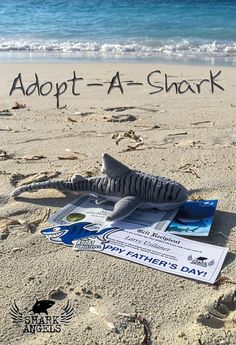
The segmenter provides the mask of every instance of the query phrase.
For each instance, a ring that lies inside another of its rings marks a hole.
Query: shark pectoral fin
[[[99,205],[103,204],[107,202],[107,199],[101,197],[97,197],[95,201],[96,204]]]
[[[133,196],[127,196],[117,201],[114,207],[113,212],[105,219],[108,221],[115,221],[120,220],[126,217],[132,213],[136,208],[138,208],[141,203],[142,202],[140,198]]]
[[[85,181],[86,179],[86,178],[78,174],[74,174],[71,179],[71,180],[72,183],[76,183],[81,181]]]
[[[113,178],[121,176],[126,174],[130,172],[131,170],[126,166],[109,155],[105,153],[103,156],[103,162],[102,169],[102,173],[106,174],[108,177]]]

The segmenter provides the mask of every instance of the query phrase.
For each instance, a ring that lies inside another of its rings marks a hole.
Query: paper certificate
[[[150,229],[145,228],[134,231],[119,231],[113,232],[106,237],[108,242],[103,245],[102,252],[134,262],[163,271],[203,281],[209,283],[214,283],[219,273],[227,253],[228,249],[194,241]],[[79,249],[79,242],[73,248]]]

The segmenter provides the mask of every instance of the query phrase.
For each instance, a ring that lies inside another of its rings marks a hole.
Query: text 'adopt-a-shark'
[[[20,187],[12,193],[13,197],[17,196],[24,192],[28,192],[36,190],[49,188],[61,190],[69,190],[81,193],[94,195],[100,199],[98,203],[108,200],[116,203],[112,212],[107,218],[108,221],[115,221],[123,219],[132,213],[136,208],[146,209],[155,208],[159,210],[171,210],[181,206],[188,199],[188,191],[184,186],[177,182],[163,177],[147,174],[143,172],[131,169],[107,154],[104,154],[102,171],[103,175],[96,177],[86,178],[80,175],[75,175],[69,180],[52,180],[34,183]]]

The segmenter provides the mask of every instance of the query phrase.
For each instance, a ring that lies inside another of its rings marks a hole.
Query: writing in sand
[[[217,88],[224,92],[224,88],[217,81],[217,79],[221,74],[221,70],[214,74],[210,69],[208,77],[197,82],[189,81],[184,79],[173,81],[173,77],[164,74],[159,70],[154,70],[146,76],[145,82],[136,82],[132,81],[128,82],[122,81],[120,75],[119,71],[114,74],[106,85],[103,83],[86,83],[85,79],[77,74],[74,70],[72,76],[68,79],[61,82],[41,81],[37,73],[34,73],[34,81],[30,83],[26,83],[21,72],[17,75],[12,84],[9,94],[11,96],[16,93],[23,96],[30,96],[34,94],[43,97],[51,95],[56,98],[56,104],[57,108],[61,108],[61,97],[63,94],[70,93],[76,97],[80,96],[80,87],[103,87],[107,89],[105,91],[109,96],[116,88],[121,95],[127,90],[127,87],[140,87],[148,84],[150,87],[149,93],[150,95],[170,92],[181,95],[186,93],[199,94],[204,91],[214,93]]]

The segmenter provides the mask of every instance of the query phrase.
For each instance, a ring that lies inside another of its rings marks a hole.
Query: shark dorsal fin
[[[106,174],[108,177],[113,178],[121,176],[126,174],[130,172],[131,170],[126,166],[109,155],[105,153],[104,155],[103,153],[103,160],[102,173]]]
[[[84,181],[86,181],[86,178],[78,174],[74,174],[71,179],[72,184],[73,183],[76,183]]]

